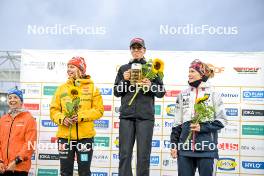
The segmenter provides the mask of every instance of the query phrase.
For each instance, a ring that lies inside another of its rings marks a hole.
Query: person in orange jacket
[[[22,108],[23,104],[23,95],[21,91],[17,89],[13,89],[8,92],[8,98],[7,102],[9,107],[9,110],[7,114],[2,116],[0,120],[0,175],[26,176],[27,176],[29,171],[31,167],[31,158],[34,151],[34,148],[37,137],[37,127],[36,122],[31,113],[27,111]]]
[[[103,100],[99,90],[94,84],[90,76],[85,74],[86,70],[86,64],[84,58],[76,56],[70,59],[67,65],[68,81],[57,88],[50,105],[50,117],[52,121],[58,125],[58,129],[57,133],[59,149],[60,163],[60,171],[62,176],[72,176],[73,174],[74,160],[75,154],[77,155],[78,169],[79,176],[90,176],[91,174],[90,168],[92,159],[94,137],[96,134],[94,127],[94,121],[102,117],[104,112]],[[67,107],[67,103],[71,103],[74,101],[74,97],[80,99],[80,100],[77,112],[69,116]]]

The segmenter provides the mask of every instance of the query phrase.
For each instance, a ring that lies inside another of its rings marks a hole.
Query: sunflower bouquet
[[[205,100],[206,102],[209,98],[209,94],[205,94],[204,97],[200,98],[197,98],[194,105],[195,114],[191,121],[191,123],[196,125],[203,122],[209,121],[213,119],[213,116],[215,112],[215,109],[211,106],[206,105]],[[193,132],[191,131],[190,131],[188,136],[184,143],[185,144],[189,141],[191,137]]]
[[[152,59],[149,60],[146,64],[142,65],[142,77],[143,79],[146,78],[150,80],[151,81],[155,79],[156,77],[160,77],[160,79],[163,79],[164,75],[163,73],[164,69],[164,62],[160,59],[157,58],[152,61]],[[135,94],[134,95],[130,101],[129,101],[128,105],[130,106],[133,102],[140,90],[142,89],[144,94],[150,89],[146,86],[144,86],[140,83],[137,83],[136,90]]]
[[[72,101],[71,102],[67,102],[66,105],[66,111],[64,115],[65,115],[65,117],[71,118],[76,115],[77,115],[79,108],[80,101],[80,97],[79,96],[80,92],[77,87],[74,86],[70,88],[69,94],[71,98]],[[69,128],[68,144],[69,144],[71,140],[71,134],[72,126],[70,123]]]

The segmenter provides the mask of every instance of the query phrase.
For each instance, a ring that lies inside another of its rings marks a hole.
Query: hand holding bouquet
[[[71,102],[67,102],[66,105],[66,111],[64,115],[66,116],[64,117],[71,118],[76,117],[78,114],[79,106],[80,102],[80,98],[79,96],[80,92],[77,87],[75,87],[73,86],[70,90],[70,92],[69,93],[72,100]],[[72,124],[69,125],[69,129],[68,144],[69,144],[71,140],[71,134]]]
[[[213,117],[215,111],[213,107],[211,106],[206,105],[205,100],[206,102],[209,98],[209,94],[205,94],[204,97],[200,98],[197,98],[194,105],[195,114],[192,120],[191,119],[192,124],[196,125],[203,122],[209,121],[214,118]],[[191,131],[190,131],[188,136],[184,143],[185,144],[189,141],[191,137],[193,132]]]
[[[130,106],[133,102],[137,95],[141,89],[143,90],[144,94],[148,91],[150,86],[149,81],[151,81],[155,79],[156,77],[160,77],[160,79],[163,79],[164,75],[163,73],[164,69],[164,62],[161,60],[157,58],[152,61],[151,58],[146,64],[142,65],[142,78],[141,83],[137,83],[136,88],[136,92],[132,98],[129,102],[128,105]]]

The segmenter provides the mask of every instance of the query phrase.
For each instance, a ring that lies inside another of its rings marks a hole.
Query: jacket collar
[[[80,79],[73,80],[75,79],[69,79],[67,80],[67,84],[71,84],[72,85],[78,86],[82,84],[89,84],[94,82],[92,81],[90,75],[88,75],[84,78]]]
[[[26,109],[21,108],[17,108],[15,109],[10,109],[8,110],[8,114],[13,118],[14,118],[21,114],[21,113],[28,112]]]
[[[204,90],[211,87],[211,83],[208,81],[206,82],[201,82],[201,83],[198,87],[198,89],[200,89]],[[190,86],[189,87],[192,91],[196,89],[195,88]]]
[[[131,59],[129,62],[129,64],[137,63],[146,64],[146,61],[144,57],[139,60],[135,59]]]

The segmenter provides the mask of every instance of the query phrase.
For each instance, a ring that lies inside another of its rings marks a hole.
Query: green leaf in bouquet
[[[164,76],[163,72],[158,72],[158,74],[157,74],[161,80],[165,77]]]
[[[66,103],[66,108],[68,112],[72,111],[73,109],[73,105],[74,107],[73,103],[69,102]]]
[[[80,103],[80,98],[78,97],[76,98],[72,101],[73,105],[79,105]]]

